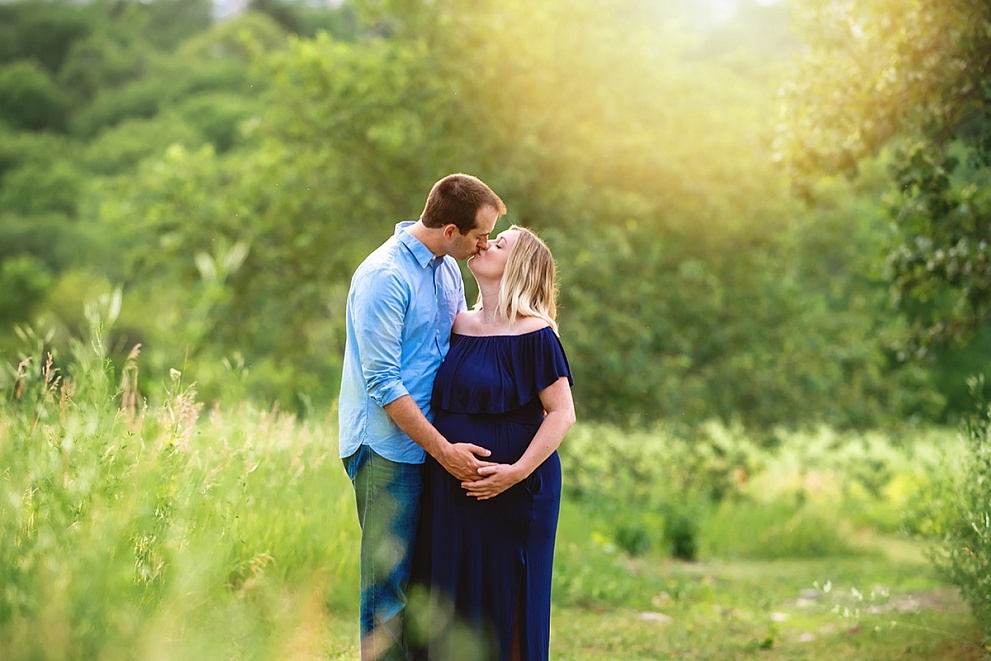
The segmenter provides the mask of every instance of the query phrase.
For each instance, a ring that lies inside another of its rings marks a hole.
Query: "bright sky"
[[[733,17],[737,10],[737,0],[712,0],[711,4],[712,6],[711,10],[714,18],[718,21],[724,21]]]
[[[718,21],[724,21],[733,17],[736,13],[740,3],[739,0],[707,0],[710,5],[713,18]],[[763,5],[776,4],[784,0],[757,0],[757,3]]]

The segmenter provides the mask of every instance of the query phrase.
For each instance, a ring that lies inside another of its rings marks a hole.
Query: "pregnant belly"
[[[488,449],[493,454],[485,460],[501,463],[512,463],[518,460],[526,450],[539,427],[539,423],[531,424],[510,420],[504,416],[477,414],[463,414],[438,412],[434,423],[439,432],[451,443],[471,443]]]

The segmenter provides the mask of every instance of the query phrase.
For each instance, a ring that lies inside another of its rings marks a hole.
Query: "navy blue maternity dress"
[[[468,496],[458,481],[428,455],[424,476],[423,524],[420,535],[424,566],[432,607],[429,622],[428,657],[433,661],[473,658],[502,661],[509,658],[515,612],[518,606],[523,661],[542,661],[548,659],[552,564],[561,493],[561,464],[556,451],[523,481],[492,499],[481,501]],[[490,462],[513,463],[523,455],[545,416],[538,393],[564,376],[573,384],[567,358],[556,333],[550,327],[513,336],[466,336],[453,333],[449,353],[439,370],[433,391],[434,425],[450,442],[472,442],[491,450]]]

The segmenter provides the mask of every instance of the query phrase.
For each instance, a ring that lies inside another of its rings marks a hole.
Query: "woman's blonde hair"
[[[558,330],[556,320],[556,298],[557,290],[555,262],[548,246],[530,229],[514,225],[509,230],[517,230],[518,234],[507,261],[501,282],[500,290],[495,312],[497,316],[508,321],[512,325],[520,317],[537,317],[546,321],[557,334]]]

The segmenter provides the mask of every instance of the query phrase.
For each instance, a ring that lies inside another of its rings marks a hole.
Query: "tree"
[[[39,64],[52,76],[56,75],[71,51],[73,44],[90,35],[99,19],[99,9],[88,5],[57,1],[41,3],[23,1],[0,4],[0,64],[20,60],[31,60]]]
[[[76,107],[90,102],[102,90],[118,88],[139,77],[147,69],[149,56],[145,49],[141,48],[141,44],[100,32],[75,42],[58,74],[58,81],[61,88],[73,101]]]
[[[112,5],[114,22],[119,25],[128,33],[139,36],[140,40],[162,51],[170,51],[191,36],[209,28],[212,21],[212,0],[157,0],[151,3],[119,2]]]
[[[859,163],[890,145],[892,153],[889,203],[894,230],[884,269],[896,304],[915,321],[902,350],[902,356],[923,356],[934,344],[966,341],[988,317],[991,303],[991,139],[991,5],[984,0],[919,0],[910,4],[893,0],[836,0],[827,3],[801,2],[800,23],[809,50],[782,91],[783,132],[781,146],[798,187],[810,194],[814,180],[822,173],[856,172]]]
[[[121,238],[118,278],[134,298],[153,301],[173,343],[178,336],[191,344],[191,356],[241,352],[250,365],[273,360],[312,396],[333,397],[337,384],[344,301],[349,277],[360,260],[401,220],[414,218],[437,177],[459,170],[478,174],[499,192],[510,208],[510,221],[531,226],[547,238],[562,268],[561,322],[576,371],[576,396],[588,418],[640,424],[659,420],[740,419],[754,427],[826,421],[839,425],[868,425],[911,408],[931,414],[923,375],[892,365],[878,334],[878,286],[855,276],[876,226],[845,226],[832,233],[815,231],[822,218],[795,203],[770,157],[773,136],[771,75],[755,60],[743,62],[719,52],[713,61],[690,49],[652,2],[461,0],[415,3],[397,1],[355,3],[365,25],[356,39],[291,40],[287,50],[266,54],[260,68],[272,86],[267,108],[252,125],[247,140],[226,153],[174,148],[103,194],[100,214],[105,234]],[[837,186],[836,207],[873,211],[874,199],[853,200],[861,191]],[[229,269],[230,255],[244,257]]]
[[[15,130],[49,130],[60,131],[65,128],[66,116],[66,109],[63,95],[48,73],[33,60],[20,60],[0,67],[0,122]]]

